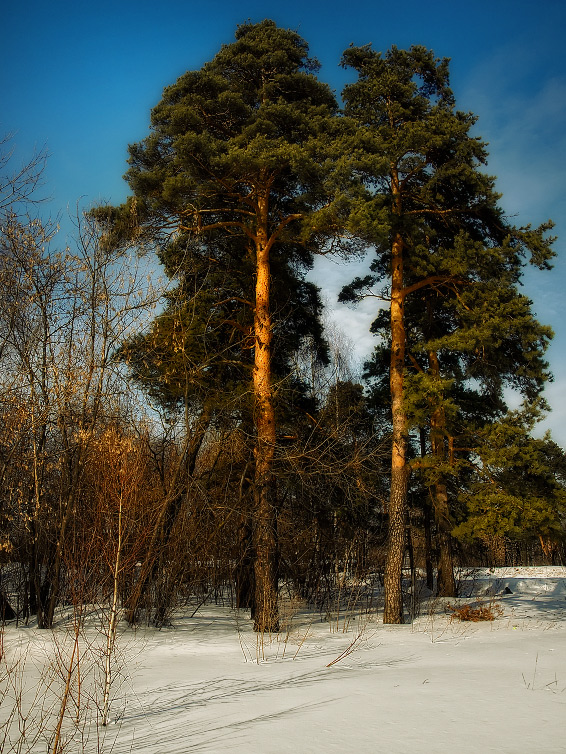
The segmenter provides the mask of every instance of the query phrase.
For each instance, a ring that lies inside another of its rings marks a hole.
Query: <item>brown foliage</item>
[[[490,602],[489,604],[485,605],[477,602],[475,606],[470,604],[460,605],[454,605],[447,603],[446,608],[452,613],[451,620],[457,619],[461,621],[470,622],[493,621],[497,618],[499,618],[504,614],[504,610],[499,604]]]

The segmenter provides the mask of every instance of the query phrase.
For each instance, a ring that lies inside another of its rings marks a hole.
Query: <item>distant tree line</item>
[[[445,597],[456,594],[458,563],[565,562],[566,458],[549,436],[537,440],[530,434],[546,407],[541,391],[550,376],[544,354],[553,332],[538,322],[519,287],[524,264],[551,269],[551,221],[537,228],[514,226],[500,208],[493,178],[485,173],[486,147],[472,132],[475,116],[456,110],[446,61],[420,46],[378,54],[369,47],[349,47],[341,62],[358,77],[343,89],[341,110],[302,37],[267,21],[237,27],[236,38],[198,71],[189,71],[168,88],[152,113],[150,135],[131,147],[127,179],[133,193],[122,206],[98,206],[79,219],[74,247],[57,251],[55,232],[34,204],[43,156],[13,174],[5,149],[0,190],[0,412],[0,526],[0,607],[5,619],[36,617],[39,627],[51,627],[60,604],[108,601],[117,589],[126,620],[164,624],[185,600],[229,599],[235,607],[249,609],[257,632],[278,632],[282,588],[327,611],[344,585],[383,581],[385,623],[404,622],[403,568],[422,569],[429,587]],[[305,278],[317,253],[349,259],[369,250],[372,262],[368,276],[345,281],[340,299],[354,303],[369,295],[376,299],[375,350],[358,377],[324,326],[320,290]],[[163,293],[141,274],[150,254],[157,257],[170,281]],[[524,402],[510,411],[510,394]]]

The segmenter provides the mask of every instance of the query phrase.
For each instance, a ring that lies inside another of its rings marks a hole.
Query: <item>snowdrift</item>
[[[477,595],[495,596],[509,594],[531,596],[566,597],[566,566],[552,566],[546,567],[534,566],[532,567],[512,567],[490,568],[461,570],[459,574],[460,592],[463,596],[469,597]]]

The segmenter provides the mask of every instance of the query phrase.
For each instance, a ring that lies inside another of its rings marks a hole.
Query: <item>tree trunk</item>
[[[238,526],[238,534],[239,550],[238,559],[234,569],[235,601],[237,609],[249,609],[251,613],[251,619],[255,619],[255,582],[254,567],[255,559],[253,551],[253,528],[251,507],[249,503],[250,492],[253,486],[248,477],[248,470],[250,466],[250,460],[245,465],[240,480],[238,506],[240,513],[240,518]]]
[[[12,620],[16,618],[16,613],[13,609],[1,586],[1,581],[0,583],[0,624],[2,624],[6,621]]]
[[[254,630],[261,632],[275,632],[279,630],[278,608],[277,545],[277,514],[275,498],[275,482],[272,469],[276,438],[275,412],[273,403],[271,369],[271,351],[272,329],[270,311],[270,278],[269,245],[266,232],[267,224],[267,198],[257,202],[261,220],[256,245],[256,301],[254,321],[255,357],[253,376],[256,422],[254,497],[255,510],[254,533],[255,577],[255,605]]]
[[[432,495],[439,553],[437,576],[437,596],[452,597],[456,596],[456,584],[454,574],[454,568],[452,542],[452,524],[449,507],[447,486],[443,472],[438,470],[435,483],[432,488]],[[446,462],[445,437],[446,433],[446,420],[443,406],[439,406],[431,413],[431,448],[434,459],[439,466]],[[429,360],[432,376],[439,378],[440,370],[437,354],[432,350],[429,354]]]
[[[68,528],[73,510],[74,504],[74,489],[66,497],[62,509],[63,512],[59,529],[54,558],[50,568],[48,568],[49,597],[47,603],[45,613],[40,623],[38,612],[38,628],[52,628],[56,608],[59,603],[63,565],[63,551]]]
[[[431,521],[431,514],[430,507],[427,500],[424,505],[423,513],[424,517],[424,528],[425,550],[426,585],[428,589],[432,592],[434,588],[434,575],[432,555],[432,544]]]
[[[391,322],[391,351],[390,382],[392,413],[392,451],[387,554],[384,582],[384,623],[399,624],[404,622],[403,613],[402,572],[406,538],[405,534],[407,514],[407,493],[408,473],[406,456],[407,452],[407,420],[403,401],[404,395],[404,380],[405,340],[403,288],[403,239],[397,234],[392,249]]]
[[[252,529],[248,513],[246,511],[242,516],[239,526],[239,558],[234,571],[236,606],[237,609],[249,609],[253,620],[255,617],[255,585],[253,544]]]
[[[422,508],[424,525],[424,548],[426,576],[426,586],[432,592],[434,588],[434,575],[432,557],[432,544],[431,521],[431,510],[428,499],[424,499]],[[427,454],[426,443],[426,436],[424,428],[421,427],[419,432],[420,436],[420,450],[421,458],[425,458]]]
[[[454,574],[454,567],[451,531],[452,525],[449,510],[446,485],[442,483],[436,483],[433,489],[434,510],[439,554],[437,576],[437,596],[452,597],[456,596],[456,584]]]

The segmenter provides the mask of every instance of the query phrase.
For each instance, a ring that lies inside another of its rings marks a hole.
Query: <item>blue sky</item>
[[[548,355],[556,378],[546,394],[554,410],[546,423],[556,440],[566,447],[566,105],[566,4],[561,0],[477,0],[473,3],[454,0],[388,2],[359,0],[355,3],[313,0],[274,2],[211,0],[207,2],[101,0],[97,3],[27,1],[4,8],[0,60],[0,134],[13,133],[17,159],[25,160],[35,148],[46,146],[49,152],[45,191],[51,196],[50,213],[55,215],[100,201],[122,202],[128,191],[121,177],[126,169],[127,145],[147,136],[150,110],[159,100],[163,88],[188,69],[197,69],[215,54],[221,44],[233,41],[236,24],[269,18],[302,34],[323,66],[319,75],[339,93],[349,74],[338,67],[341,52],[350,44],[372,44],[376,50],[422,44],[451,59],[451,80],[459,108],[479,115],[477,131],[490,145],[489,172],[497,176],[503,207],[520,224],[541,222],[551,217],[556,223],[558,257],[551,273],[527,272],[524,285],[540,320],[554,328],[556,336]],[[342,309],[338,319],[361,351],[372,348],[367,330],[373,305],[369,302],[358,312]],[[342,279],[354,275],[346,267],[324,264],[318,280],[331,304]]]

